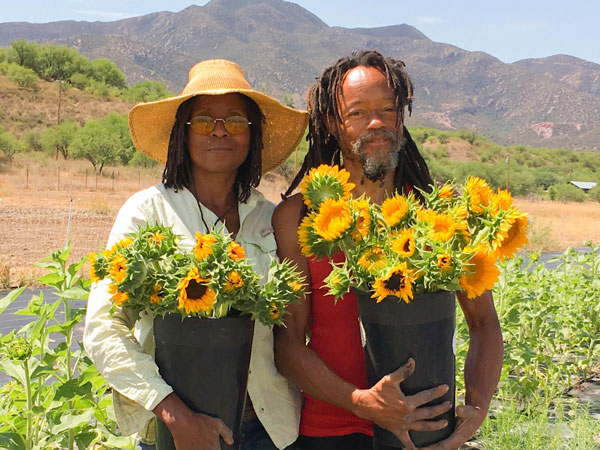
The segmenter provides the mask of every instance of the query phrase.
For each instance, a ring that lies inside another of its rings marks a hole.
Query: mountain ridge
[[[148,79],[163,80],[177,93],[186,82],[189,69],[196,61],[211,58],[228,58],[240,64],[253,86],[279,98],[284,94],[291,94],[296,106],[304,106],[304,92],[323,69],[340,57],[361,49],[377,49],[385,55],[404,60],[415,87],[415,108],[408,124],[432,126],[442,129],[465,129],[474,131],[506,145],[517,144],[552,147],[559,146],[577,149],[600,149],[600,65],[566,55],[556,55],[547,58],[522,60],[508,65],[486,52],[470,52],[449,44],[435,42],[408,23],[374,28],[353,28],[331,27],[309,11],[293,3],[280,0],[262,0],[254,2],[239,0],[213,0],[203,6],[192,5],[179,12],[160,12],[112,22],[81,22],[67,21],[36,24],[17,22],[0,24],[0,45],[9,45],[12,40],[19,38],[68,45],[90,58],[107,57],[114,61],[132,83]]]

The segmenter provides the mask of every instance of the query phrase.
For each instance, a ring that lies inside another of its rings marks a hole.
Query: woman
[[[109,238],[109,247],[147,223],[169,226],[182,237],[181,247],[189,251],[195,243],[195,232],[207,233],[221,222],[243,247],[258,273],[266,277],[271,257],[275,257],[275,243],[270,223],[273,207],[256,189],[262,175],[284,161],[300,141],[307,123],[307,113],[289,108],[250,87],[238,65],[226,60],[207,60],[197,64],[190,70],[189,81],[180,95],[153,102],[137,104],[128,115],[131,134],[136,149],[161,162],[166,162],[162,183],[133,195],[120,209]],[[100,282],[93,286],[89,297],[84,338],[84,345],[91,359],[113,389],[115,411],[121,432],[126,436],[137,432],[141,441],[150,444],[154,441],[152,418],[156,415],[168,426],[178,450],[201,449],[219,449],[219,437],[232,444],[232,432],[220,420],[193,412],[182,402],[160,376],[153,356],[152,317],[144,316],[135,323],[125,307],[110,313],[111,303],[106,283]],[[296,440],[299,417],[299,395],[276,371],[273,361],[273,342],[271,330],[256,322],[248,383],[249,401],[243,426],[243,449],[283,449]]]

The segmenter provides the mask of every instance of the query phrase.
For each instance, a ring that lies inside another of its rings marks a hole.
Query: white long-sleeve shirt
[[[83,342],[86,350],[96,367],[113,389],[114,408],[120,431],[125,435],[141,433],[145,440],[154,440],[147,432],[153,415],[152,410],[173,390],[161,377],[154,360],[154,344],[151,315],[143,315],[136,323],[127,308],[118,308],[110,314],[111,303],[107,279],[93,285],[89,296]],[[276,369],[273,357],[273,337],[271,329],[257,321],[255,327],[248,382],[248,392],[257,416],[275,444],[280,449],[292,444],[297,439],[300,416],[300,394]],[[198,204],[194,196],[186,188],[177,192],[160,184],[139,192],[130,197],[119,211],[108,240],[107,248],[148,223],[172,227],[174,233],[183,237],[180,246],[183,250],[191,250],[195,244],[195,232],[207,233],[201,216],[210,228],[218,218],[207,208]],[[235,240],[244,247],[247,258],[254,263],[254,270],[266,280],[271,259],[276,257],[276,245],[270,221],[274,207],[261,193],[253,189],[248,201],[239,205],[240,228]]]

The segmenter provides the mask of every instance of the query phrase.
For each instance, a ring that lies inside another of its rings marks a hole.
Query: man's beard
[[[362,134],[352,145],[352,151],[358,156],[363,168],[363,172],[367,179],[371,181],[382,181],[387,174],[396,169],[399,159],[400,152],[406,144],[406,140],[404,137],[398,138],[396,134],[388,130],[381,130],[377,131],[372,131]],[[364,149],[364,144],[368,141],[382,135],[389,139],[391,144],[390,151],[378,152],[367,154]]]

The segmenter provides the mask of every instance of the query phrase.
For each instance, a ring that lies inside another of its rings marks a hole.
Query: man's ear
[[[330,135],[334,136],[337,140],[339,136],[339,125],[336,119],[333,115],[326,115],[325,125]]]

